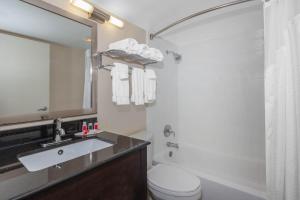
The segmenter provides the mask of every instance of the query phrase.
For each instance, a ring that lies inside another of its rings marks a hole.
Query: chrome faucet
[[[60,142],[62,141],[61,136],[64,136],[65,135],[65,131],[62,127],[62,119],[59,118],[55,120],[56,125],[55,136],[55,142]]]
[[[179,149],[179,147],[178,143],[167,142],[167,144],[166,142],[167,147],[171,147],[174,148]]]
[[[65,135],[65,131],[62,127],[62,119],[59,118],[55,120],[55,124],[56,124],[54,140],[56,141],[48,143],[41,144],[42,147],[47,147],[55,145],[64,143],[73,140],[70,138],[64,140],[60,137]]]

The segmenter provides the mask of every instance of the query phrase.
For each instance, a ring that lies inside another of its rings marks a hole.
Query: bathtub
[[[154,156],[153,163],[163,163],[177,166],[186,170],[198,176],[201,180],[201,184],[203,196],[201,200],[265,200],[265,165],[264,161],[258,160],[251,160],[243,158],[226,155],[218,153],[210,152],[189,144],[179,143],[179,149],[165,148],[164,152],[161,153]],[[172,155],[171,157],[169,156],[170,150]]]

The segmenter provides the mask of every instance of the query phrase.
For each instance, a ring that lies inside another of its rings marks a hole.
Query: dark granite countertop
[[[113,144],[113,146],[65,162],[60,165],[60,169],[54,166],[35,172],[29,172],[20,162],[16,162],[3,169],[0,173],[0,200],[13,199],[21,199],[21,198],[46,188],[84,172],[92,169],[128,153],[143,148],[150,143],[148,142],[108,132],[102,132],[93,137]],[[35,144],[23,149],[30,150],[29,154],[35,152],[47,150]],[[14,160],[17,161],[17,154],[9,154],[6,159]],[[85,138],[87,139],[78,138],[69,143],[73,143],[89,139],[91,138]],[[54,146],[50,148],[56,148],[59,146]],[[29,152],[21,152],[27,154]],[[0,156],[5,157],[5,154]]]

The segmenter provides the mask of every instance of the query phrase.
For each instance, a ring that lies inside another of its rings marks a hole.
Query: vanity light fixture
[[[89,18],[96,21],[101,23],[108,22],[120,28],[123,28],[124,26],[124,22],[119,19],[108,14],[96,8],[90,3],[84,0],[70,0],[70,3],[74,6],[81,9],[89,14]]]
[[[109,19],[109,23],[110,23],[120,28],[123,28],[124,26],[124,22],[112,16],[111,15]]]
[[[71,0],[70,2],[73,6],[77,7],[86,12],[90,14],[91,13],[94,11],[94,6],[91,4],[83,0]]]

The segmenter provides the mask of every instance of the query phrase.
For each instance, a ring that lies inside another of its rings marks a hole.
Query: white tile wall
[[[179,142],[194,145],[211,153],[242,158],[249,161],[264,163],[265,156],[264,135],[264,67],[263,42],[263,14],[261,5],[251,4],[250,6],[230,8],[230,12],[219,12],[194,20],[171,31],[163,36],[175,44],[167,43],[160,39],[155,40],[149,44],[163,49],[170,48],[175,45],[183,57],[182,61],[179,66],[173,63],[172,58],[167,56],[162,68],[156,70],[159,78],[158,83],[159,90],[157,103],[147,109],[148,129],[154,133],[154,155],[160,153],[164,148],[165,139],[162,135],[163,124],[171,123],[179,136]],[[223,162],[228,162],[236,171],[241,170],[240,162],[221,160],[217,165],[222,166]],[[258,184],[265,184],[264,179],[256,180]]]

